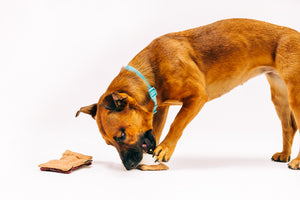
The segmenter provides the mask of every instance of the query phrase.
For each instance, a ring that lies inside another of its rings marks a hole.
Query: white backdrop
[[[163,172],[141,172],[136,170],[126,171],[123,166],[115,149],[106,145],[99,133],[95,121],[85,115],[75,118],[76,111],[82,106],[95,103],[122,66],[126,65],[134,56],[155,38],[165,33],[178,31],[203,25],[225,18],[241,17],[258,19],[293,28],[300,31],[300,2],[296,0],[255,0],[249,1],[233,0],[221,1],[184,0],[153,0],[149,1],[135,0],[128,1],[74,0],[0,0],[0,69],[1,113],[0,140],[1,160],[0,181],[0,199],[104,199],[136,199],[170,198],[209,199],[268,199],[299,198],[299,185],[300,171],[289,170],[286,164],[271,162],[270,157],[276,152],[281,150],[281,127],[270,99],[269,87],[264,76],[260,76],[237,88],[228,94],[207,104],[185,131],[169,164],[170,170]],[[93,166],[76,171],[69,175],[41,172],[36,165],[59,157],[67,149],[94,156]],[[170,112],[164,135],[179,108],[175,106]],[[292,156],[296,156],[299,149],[299,134],[296,134]]]

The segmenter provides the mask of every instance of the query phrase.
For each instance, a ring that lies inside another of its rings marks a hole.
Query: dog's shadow
[[[170,168],[170,170],[176,170],[195,169],[193,170],[202,169],[209,169],[233,167],[243,168],[247,167],[256,168],[264,168],[271,163],[271,159],[264,157],[243,157],[235,156],[237,157],[216,156],[208,157],[198,155],[200,156],[178,156],[174,157],[170,163],[166,163]],[[126,171],[121,162],[120,163],[116,162],[110,162],[96,160],[92,162],[96,165],[100,165],[108,169],[116,171]]]
[[[106,168],[111,170],[118,171],[124,171],[125,169],[122,164],[121,161],[119,163],[115,162],[111,162],[105,161],[96,160],[92,162],[95,164],[93,165],[98,165]]]
[[[179,157],[174,157],[173,161],[171,163],[171,168],[174,170],[194,169],[213,168],[219,168],[236,167],[240,167],[263,168],[267,166],[271,161],[272,160],[267,158],[261,157],[223,157],[217,157],[189,156],[177,156]]]

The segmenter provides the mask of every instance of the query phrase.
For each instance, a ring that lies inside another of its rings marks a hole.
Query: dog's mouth
[[[152,130],[148,130],[141,136],[139,142],[135,145],[129,146],[125,144],[121,145],[119,153],[122,161],[124,165],[127,170],[134,169],[141,161],[143,157],[143,152],[150,153],[148,154],[153,154],[153,152],[156,147],[156,142],[152,133]]]
[[[156,146],[156,142],[151,129],[146,132],[145,133],[142,139],[142,149],[147,153],[152,154]]]

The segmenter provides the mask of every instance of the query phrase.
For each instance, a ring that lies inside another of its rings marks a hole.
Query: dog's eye
[[[124,129],[122,129],[121,132],[121,136],[117,137],[116,136],[114,137],[115,141],[119,142],[123,142],[126,138],[126,134]]]

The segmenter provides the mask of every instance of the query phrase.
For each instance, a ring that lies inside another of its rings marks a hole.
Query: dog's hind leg
[[[288,94],[290,106],[294,114],[295,118],[296,124],[300,124],[300,67],[299,68],[299,72],[296,72],[297,76],[297,81],[295,81],[287,82]],[[289,163],[289,167],[292,169],[299,169],[300,171],[300,150],[297,158],[296,158]],[[300,62],[299,61],[299,66],[300,66]]]
[[[274,161],[283,162],[287,162],[290,160],[291,150],[292,145],[294,136],[297,130],[297,128],[294,116],[291,109],[290,108],[288,100],[288,95],[286,86],[284,82],[280,77],[278,74],[271,72],[266,74],[266,76],[270,85],[272,101],[275,107],[277,114],[281,121],[282,129],[283,143],[283,147],[282,152],[275,153],[272,157],[273,162]]]
[[[299,72],[295,72],[296,75],[293,76],[298,78],[293,79],[295,80],[289,79],[292,81],[287,81],[288,95],[290,106],[294,114],[295,118],[296,124],[300,124],[300,68],[299,66],[298,68]],[[299,169],[300,171],[300,150],[297,158],[296,158],[289,163],[289,167],[292,169]],[[300,67],[300,62],[299,61],[299,65]],[[299,56],[300,58],[300,53]]]
[[[288,99],[289,105],[294,115],[296,123],[299,127],[300,123],[300,35],[299,33],[295,34],[286,36],[281,39],[278,45],[276,55],[276,67],[286,85],[287,89]],[[296,158],[289,163],[289,167],[293,169],[300,169],[300,152]]]
[[[298,155],[295,159],[294,159],[288,164],[289,168],[293,169],[297,169],[300,170],[300,149]]]

